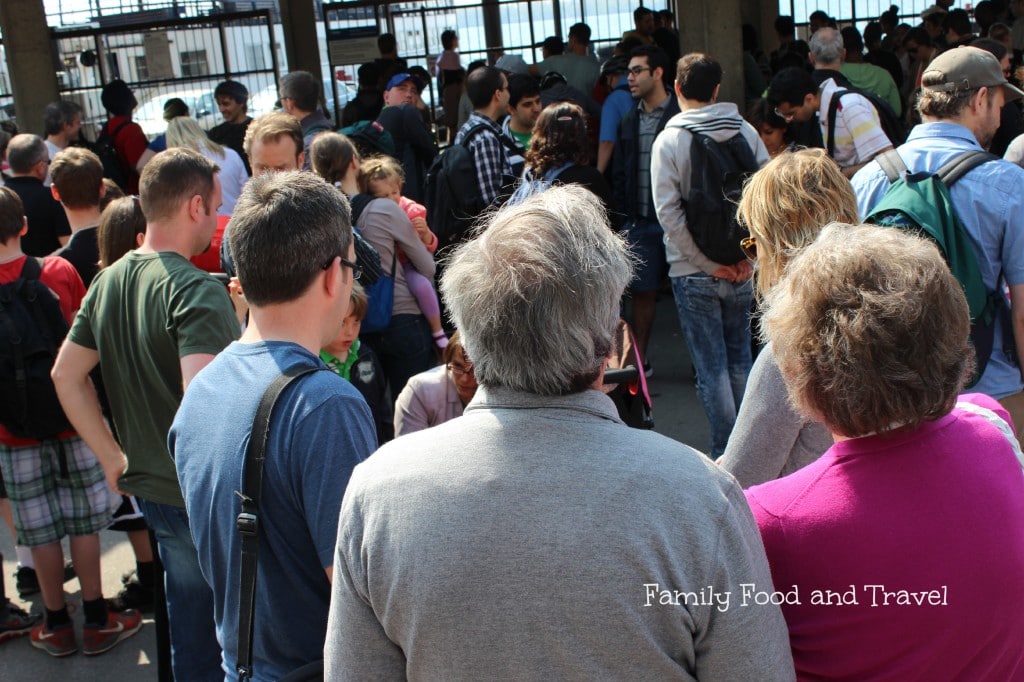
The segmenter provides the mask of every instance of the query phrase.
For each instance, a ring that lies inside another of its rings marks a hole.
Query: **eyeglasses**
[[[744,255],[750,260],[757,260],[758,255],[757,250],[756,238],[752,236],[751,237],[743,238],[740,242],[740,247]]]
[[[652,68],[648,66],[635,66],[628,69],[629,74],[634,76],[638,76],[646,71],[652,71]]]
[[[778,107],[774,108],[774,113],[779,117],[783,119],[786,123],[790,123],[794,120],[795,116],[795,111],[788,114],[783,113]]]
[[[474,374],[474,366],[470,363],[463,365],[457,365],[454,363],[448,363],[447,368],[454,376],[459,377]]]
[[[352,262],[343,257],[340,257],[340,262],[342,266],[351,268],[354,280],[360,280],[363,271],[361,267],[355,263]],[[326,270],[330,268],[334,261],[334,257],[322,265],[322,269]]]

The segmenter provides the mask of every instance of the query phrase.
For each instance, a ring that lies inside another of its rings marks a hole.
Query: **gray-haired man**
[[[771,592],[771,578],[757,530],[738,484],[696,451],[654,433],[626,428],[600,388],[618,316],[619,299],[632,271],[624,242],[610,230],[601,204],[586,189],[559,186],[495,215],[481,236],[457,249],[442,280],[442,291],[481,386],[461,418],[392,441],[355,469],[342,505],[325,661],[327,679],[630,678],[685,679],[793,679],[786,624],[777,606],[742,605],[743,584]]]

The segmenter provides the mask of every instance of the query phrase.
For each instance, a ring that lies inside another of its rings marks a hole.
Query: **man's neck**
[[[702,102],[697,100],[680,98],[679,101],[681,111],[695,111],[710,106],[716,102]]]
[[[71,209],[65,206],[64,208],[68,221],[70,227],[73,234],[85,229],[98,226],[100,219],[100,212],[97,206],[84,209]]]
[[[643,98],[642,105],[645,112],[649,113],[659,106],[663,104],[668,97],[668,95],[664,88],[655,88]]]
[[[498,106],[494,105],[485,109],[479,109],[475,110],[475,113],[496,123],[500,121],[503,115]]]
[[[24,255],[20,243],[20,238],[15,238],[5,243],[0,242],[0,264],[4,264],[16,260]]]
[[[520,123],[514,116],[510,116],[509,121],[509,127],[511,131],[521,134],[525,135],[531,132],[533,128],[532,126],[525,126]]]
[[[570,49],[571,53],[578,56],[587,56],[588,45],[573,45]]]
[[[136,251],[140,253],[152,253],[171,252],[179,254],[184,258],[189,259],[194,255],[192,245],[188,240],[185,230],[176,229],[176,226],[170,224],[162,225],[148,224],[143,243]]]
[[[68,146],[69,142],[63,135],[49,135],[46,137],[46,141],[60,149],[64,149]]]
[[[19,173],[11,171],[10,174],[12,178],[31,178],[36,180],[41,183],[42,179],[32,173]]]
[[[319,354],[322,341],[322,332],[320,328],[310,324],[311,319],[319,320],[323,316],[310,314],[311,307],[304,298],[281,304],[277,304],[264,307],[251,306],[249,322],[239,341],[249,344],[270,341],[290,342],[299,345],[315,355]]]

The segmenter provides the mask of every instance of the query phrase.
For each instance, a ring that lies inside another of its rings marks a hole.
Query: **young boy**
[[[134,610],[110,614],[102,594],[98,532],[111,522],[110,494],[103,471],[90,450],[71,429],[45,441],[14,436],[5,425],[0,425],[0,467],[11,503],[18,543],[31,548],[45,607],[45,621],[31,629],[31,644],[53,656],[68,656],[80,648],[65,602],[63,587],[64,561],[61,539],[69,535],[72,559],[80,581],[85,621],[82,650],[87,656],[106,652],[141,629],[141,616]],[[28,231],[22,202],[14,192],[0,186],[0,285],[16,282],[29,262],[21,248],[21,237]],[[70,322],[86,291],[80,277],[72,265],[60,257],[45,257],[38,280],[56,295],[63,317]]]
[[[362,321],[367,311],[368,299],[361,286],[356,281],[352,290],[350,306],[341,331],[333,342],[321,350],[320,357],[330,369],[351,383],[363,396],[369,406],[375,422],[379,446],[394,437],[391,401],[387,400],[385,380],[379,361],[370,347],[360,343],[358,338]]]

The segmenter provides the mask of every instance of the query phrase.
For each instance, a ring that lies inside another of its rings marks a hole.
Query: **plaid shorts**
[[[31,548],[57,542],[66,535],[79,536],[91,534],[110,526],[112,513],[111,502],[112,495],[102,469],[93,453],[79,437],[45,441],[38,445],[15,447],[0,444],[0,465],[13,512],[18,544]],[[66,460],[66,476],[61,470],[62,459]]]

